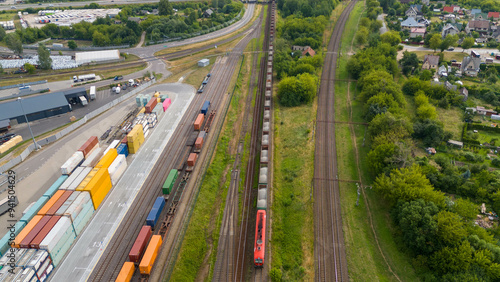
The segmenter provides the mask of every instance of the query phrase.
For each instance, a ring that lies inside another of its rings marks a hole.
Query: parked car
[[[446,50],[450,51],[454,51],[454,47],[451,47]]]
[[[121,76],[115,76],[114,79],[115,81],[120,80],[124,79],[123,78],[123,76],[119,75]]]

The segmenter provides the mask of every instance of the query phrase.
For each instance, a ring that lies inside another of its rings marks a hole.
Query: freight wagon
[[[118,276],[115,282],[127,282],[131,281],[132,278],[135,271],[135,268],[134,263],[130,262],[125,262],[121,270],[120,271]]]
[[[146,222],[146,224],[150,226],[154,231],[154,228],[158,221],[160,215],[163,210],[165,203],[165,201],[163,197],[158,197],[155,201],[155,202],[150,212],[147,217]]]
[[[178,176],[178,170],[174,169],[172,169],[169,173],[163,185],[162,190],[163,194],[168,195],[172,192],[172,189],[176,180]]]
[[[143,254],[150,239],[152,234],[152,230],[151,226],[147,225],[146,225],[141,228],[141,229],[138,236],[135,241],[129,253],[129,258],[130,262],[135,263],[139,263],[140,259]]]
[[[201,109],[201,113],[205,115],[206,115],[210,107],[210,101],[206,100],[208,101],[205,101]]]
[[[139,265],[140,273],[143,274],[149,275],[154,264],[160,247],[162,243],[162,240],[160,235],[153,235],[144,255],[144,256]]]

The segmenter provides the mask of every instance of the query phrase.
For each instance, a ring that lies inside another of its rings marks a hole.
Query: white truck
[[[83,106],[87,105],[88,103],[87,99],[83,96],[79,96],[79,99]]]
[[[90,98],[91,100],[95,100],[96,98],[96,88],[95,86],[91,86],[90,89],[90,93],[89,91]]]
[[[73,81],[76,82],[80,82],[88,80],[92,80],[96,78],[96,75],[94,74],[85,74],[87,75],[73,76]]]
[[[117,95],[118,94],[119,94],[121,90],[121,88],[120,87],[116,87],[115,91]]]

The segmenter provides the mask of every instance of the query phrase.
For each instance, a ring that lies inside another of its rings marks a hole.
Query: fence
[[[36,141],[40,147],[52,143],[57,140],[63,137],[84,124],[89,120],[95,117],[120,103],[125,100],[135,95],[141,91],[156,83],[156,79],[154,79],[146,83],[145,83],[126,94],[112,101],[89,113],[82,118],[54,135]],[[31,144],[18,156],[2,166],[0,166],[0,173],[4,172],[15,166],[25,160],[35,149],[35,145]]]
[[[93,51],[104,50],[119,49],[123,49],[130,48],[130,44],[125,44],[127,45],[111,46],[106,46],[100,47],[88,46],[78,47],[74,50],[67,47],[60,47],[51,45],[45,46],[48,48],[52,50],[53,51]],[[38,44],[43,42],[39,42],[35,45],[23,45],[24,50],[25,49],[38,49]],[[49,38],[43,41],[49,40],[52,38]]]
[[[42,84],[47,83],[47,80],[41,80],[43,81],[28,82],[20,84],[10,85],[6,86],[2,86],[1,85],[0,90],[2,90],[14,88],[25,86],[31,85]]]

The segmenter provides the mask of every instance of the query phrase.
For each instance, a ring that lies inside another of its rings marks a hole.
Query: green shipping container
[[[178,176],[178,172],[176,169],[172,169],[169,173],[165,182],[162,188],[163,192],[163,194],[167,194],[167,195],[171,193],[173,186]]]

